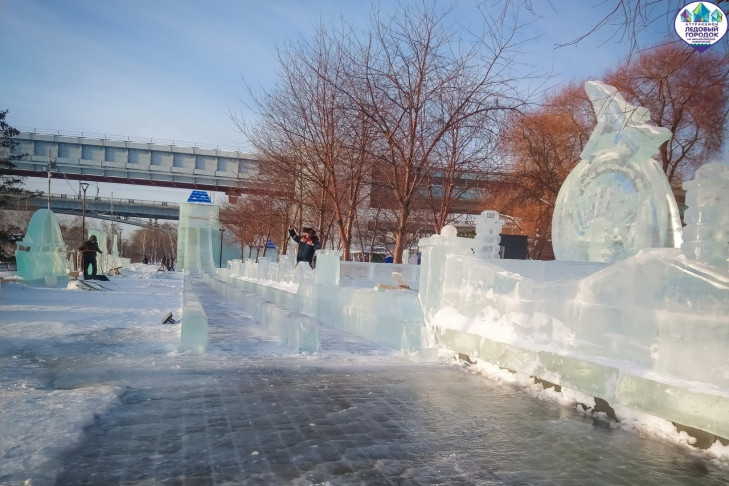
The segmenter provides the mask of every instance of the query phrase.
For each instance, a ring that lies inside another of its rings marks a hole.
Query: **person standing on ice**
[[[307,262],[311,267],[315,252],[319,247],[318,238],[314,229],[306,227],[302,229],[303,233],[303,236],[297,236],[295,229],[289,229],[289,235],[297,244],[298,242],[297,256],[296,260],[297,264],[302,261]]]
[[[89,239],[82,244],[79,248],[79,250],[82,254],[82,267],[84,276],[84,280],[95,279],[97,271],[96,253],[103,253],[99,248],[97,241],[97,237],[95,235],[91,235]],[[91,267],[91,273],[89,276],[88,270],[89,264]]]

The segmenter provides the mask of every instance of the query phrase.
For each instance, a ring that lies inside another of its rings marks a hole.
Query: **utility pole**
[[[80,185],[83,191],[82,210],[82,242],[85,241],[86,237],[85,226],[85,220],[86,198],[86,191],[89,185],[89,183],[80,183]]]
[[[222,228],[219,228],[220,232],[220,244],[219,263],[219,268],[222,268],[222,256],[223,244],[223,240],[224,228],[220,227]]]
[[[51,197],[51,170],[56,168],[56,162],[51,160],[51,152],[49,149],[48,156],[48,165],[46,166],[47,172],[48,184],[47,203],[47,207],[49,211],[51,209],[51,205],[50,201]]]

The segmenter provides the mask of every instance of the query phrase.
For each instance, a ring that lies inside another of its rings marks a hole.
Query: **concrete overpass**
[[[97,135],[96,139],[81,135],[66,135],[31,132],[22,132],[14,138],[17,144],[12,153],[16,155],[26,155],[21,159],[13,162],[16,167],[10,173],[30,177],[47,177],[49,172],[52,178],[63,178],[74,180],[218,191],[233,195],[253,191],[252,182],[258,172],[259,161],[254,155],[236,151],[228,151],[215,148],[187,147],[140,139],[115,140]]]
[[[153,140],[127,138],[123,140],[109,138],[104,135],[86,136],[82,133],[72,135],[32,132],[22,132],[14,138],[17,144],[12,153],[25,156],[14,162],[16,168],[8,171],[19,176],[60,178],[91,182],[101,182],[225,192],[233,201],[238,194],[277,190],[273,188],[264,189],[255,183],[261,161],[255,155],[216,148],[188,147],[178,145],[172,140],[167,144]],[[462,179],[471,189],[454,203],[449,212],[458,213],[478,214],[485,208],[479,192],[494,192],[504,189],[504,174],[476,174]],[[391,192],[384,181],[377,181],[370,192],[370,207],[394,208]],[[422,198],[414,203],[418,207],[426,207],[427,190],[423,188]],[[432,183],[436,188],[443,182],[437,177],[433,177]]]

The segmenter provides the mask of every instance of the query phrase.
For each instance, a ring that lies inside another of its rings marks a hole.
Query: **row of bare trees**
[[[258,123],[250,126],[233,114],[235,122],[262,157],[258,187],[221,211],[221,222],[245,244],[261,247],[269,238],[285,250],[288,227],[314,226],[325,243],[342,249],[344,258],[350,260],[353,246],[371,247],[377,242],[393,247],[394,262],[401,261],[403,250],[426,229],[437,231],[453,219],[464,196],[482,201],[482,208],[513,215],[533,242],[531,258],[549,257],[552,207],[564,179],[577,162],[596,121],[581,83],[569,84],[532,106],[517,92],[518,77],[510,67],[517,62],[516,21],[508,21],[508,3],[499,16],[483,15],[483,32],[468,32],[448,22],[450,11],[426,5],[404,7],[389,20],[374,12],[371,31],[361,36],[348,26],[320,27],[313,38],[289,42],[277,51],[280,77],[276,85],[257,94],[248,88]],[[653,124],[670,128],[674,137],[661,147],[660,158],[670,182],[678,184],[717,153],[727,126],[729,58],[724,50],[699,54],[676,41],[632,56],[601,79],[617,88],[630,103],[650,109]],[[377,237],[389,233],[392,240]]]
[[[316,226],[326,242],[333,239],[349,260],[353,241],[367,239],[364,229],[378,212],[391,211],[394,219],[389,226],[394,240],[394,260],[400,262],[419,211],[429,210],[431,224],[439,228],[449,221],[453,201],[494,172],[496,165],[497,128],[508,112],[522,105],[507,67],[517,53],[502,24],[494,25],[484,16],[484,31],[463,40],[464,33],[448,22],[449,11],[425,5],[402,7],[396,16],[385,18],[374,11],[371,32],[358,36],[350,27],[328,28],[321,26],[313,40],[301,39],[279,48],[280,81],[272,88],[251,97],[260,122],[252,127],[236,119],[241,129],[266,162],[261,169],[262,185],[278,188],[290,204],[279,218],[266,218],[278,236],[290,226]],[[250,196],[229,210],[249,222],[255,217],[243,208],[257,197]]]

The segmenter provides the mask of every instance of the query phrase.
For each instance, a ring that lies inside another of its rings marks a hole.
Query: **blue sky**
[[[335,22],[342,16],[363,31],[369,24],[370,2],[350,0],[206,0],[0,0],[0,108],[9,109],[8,122],[17,128],[94,133],[246,148],[247,144],[228,116],[229,111],[240,112],[251,122],[242,102],[247,96],[243,78],[253,86],[270,86],[276,79],[275,47],[300,35],[309,36],[320,22]],[[520,59],[533,68],[558,73],[551,83],[598,78],[625,57],[629,46],[619,38],[609,39],[610,30],[604,30],[575,46],[555,48],[555,44],[568,42],[591,28],[615,2],[602,0],[531,1],[539,18],[523,10],[521,21],[533,21],[525,31],[526,44]],[[453,20],[466,28],[479,27],[476,0],[458,2]],[[646,47],[674,34],[669,20],[659,18],[640,38]],[[395,11],[395,2],[381,2],[386,13]]]

